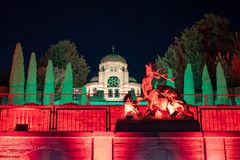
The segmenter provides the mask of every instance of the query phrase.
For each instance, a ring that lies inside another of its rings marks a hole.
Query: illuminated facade
[[[98,76],[93,77],[90,81],[89,83],[85,84],[87,91],[90,96],[103,96],[104,100],[109,101],[122,101],[124,96],[129,92],[135,94],[136,96],[140,96],[141,94],[141,86],[133,77],[129,77],[128,66],[126,59],[119,55],[114,53],[114,47],[112,53],[107,55],[102,58],[99,65],[99,69]]]

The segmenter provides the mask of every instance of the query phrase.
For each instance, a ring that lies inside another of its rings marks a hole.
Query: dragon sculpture
[[[152,83],[153,78],[154,78],[158,79],[163,78],[170,81],[174,81],[175,77],[171,78],[167,78],[167,74],[162,74],[158,71],[161,69],[155,70],[154,71],[154,66],[151,64],[148,65],[145,65],[146,69],[146,75],[143,79],[142,82],[142,86],[143,96],[145,97],[140,97],[136,100],[138,101],[143,100],[147,101],[148,105],[147,109],[145,113],[144,117],[152,117],[158,119],[171,118],[182,119],[189,118],[193,118],[193,114],[189,109],[189,107],[187,103],[183,100],[178,92],[173,88],[169,86],[164,85],[160,85],[155,89],[153,88]]]

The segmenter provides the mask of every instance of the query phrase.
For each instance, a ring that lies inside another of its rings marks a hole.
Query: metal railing
[[[26,129],[29,131],[51,131],[51,123],[52,119],[51,108],[45,107],[41,107],[35,106],[34,108],[26,105],[24,108],[21,106],[0,106],[0,131],[11,131],[16,130],[16,126],[22,124],[26,124],[28,125]]]
[[[110,116],[109,107],[75,107],[73,108],[56,108],[56,131],[77,131],[84,132],[103,131],[110,131]]]
[[[114,124],[111,124],[111,119],[113,123],[117,119],[122,117],[118,110],[120,109],[119,106],[91,106],[70,104],[54,106],[54,105],[41,106],[41,105],[30,104],[28,105],[0,105],[0,131],[12,131],[17,130],[17,125],[27,125],[27,130],[30,131],[51,131],[49,132],[64,131],[91,132],[96,131],[112,131]],[[223,105],[219,106],[192,106],[191,109],[194,113],[194,118],[198,120],[202,131],[240,131],[240,106],[234,106]],[[112,109],[110,108],[115,107],[119,109]]]
[[[204,105],[206,106],[211,105],[227,104],[228,105],[240,105],[240,94],[182,94],[181,96],[186,99],[190,99],[189,103],[199,106]],[[73,103],[77,104],[86,105],[118,105],[122,104],[122,101],[118,102],[112,101],[105,101],[105,100],[102,94],[102,96],[97,96],[86,94],[75,94],[71,95],[73,99]],[[0,94],[0,104],[10,104],[10,99],[11,101],[15,95],[15,97],[20,96],[24,97],[29,96],[35,96],[30,94],[18,95],[4,94]],[[59,94],[49,94],[50,102],[51,105],[56,105],[63,104],[61,101],[61,95]],[[37,100],[36,104],[42,105],[43,103],[43,94],[35,94]],[[143,100],[143,102],[139,104],[146,105],[146,104]],[[125,95],[121,94],[120,94],[122,98]],[[104,96],[108,96],[108,94],[104,94]],[[66,95],[64,96],[70,96]]]
[[[200,119],[201,131],[240,131],[240,107],[231,107],[225,106],[227,107],[218,106],[220,107],[215,107],[209,108],[211,107],[205,108],[200,108],[200,112],[199,110],[200,115]]]
[[[0,105],[0,131],[14,131],[19,129],[29,131],[49,131],[53,132],[60,131],[78,131],[82,132],[105,131],[110,131],[110,110],[109,106],[105,106],[99,107],[93,106],[89,107],[78,105],[70,105],[54,106],[24,105],[14,106],[4,105]],[[25,128],[18,128],[18,125],[24,126],[28,126]]]

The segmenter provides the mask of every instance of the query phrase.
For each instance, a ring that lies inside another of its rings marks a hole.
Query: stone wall
[[[121,132],[117,133],[109,132],[92,132],[94,133],[87,132],[83,133],[77,132],[58,132],[54,133],[46,132],[0,132],[0,160],[27,160],[31,159],[38,160],[49,160],[53,159],[64,160],[72,160],[76,159],[91,160],[91,159],[98,160],[112,160],[110,159],[119,160],[144,160],[171,159],[175,160],[198,159],[196,160],[213,159],[221,160],[230,159],[240,159],[240,132],[171,132],[149,133],[131,133]]]

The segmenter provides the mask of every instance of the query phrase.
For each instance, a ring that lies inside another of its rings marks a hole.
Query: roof
[[[135,78],[133,77],[129,77],[129,82],[137,82]]]
[[[98,82],[99,81],[99,77],[97,76],[93,76],[95,77],[91,78],[90,82]]]
[[[112,53],[110,54],[109,54],[103,57],[100,62],[101,63],[112,61],[117,61],[127,64],[127,63],[124,57],[121,56],[117,54],[113,53]]]

